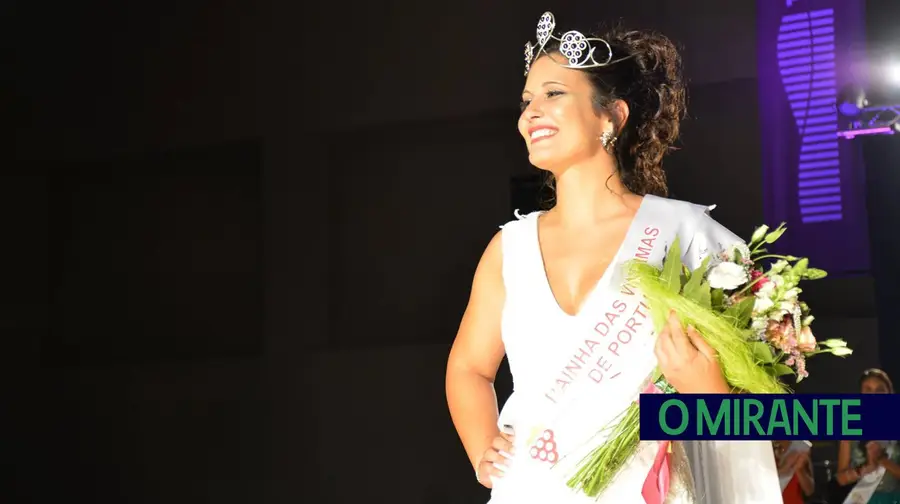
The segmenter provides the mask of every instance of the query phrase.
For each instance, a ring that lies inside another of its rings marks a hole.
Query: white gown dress
[[[647,195],[612,265],[574,317],[560,310],[548,283],[538,240],[538,211],[504,225],[501,236],[506,300],[502,317],[502,335],[514,382],[514,391],[501,412],[499,424],[512,426],[516,434],[516,454],[505,476],[494,481],[490,504],[552,503],[557,504],[645,504],[641,490],[659,446],[654,442],[642,442],[637,454],[598,499],[568,489],[566,482],[583,456],[601,442],[595,432],[612,421],[634,401],[656,364],[653,352],[654,337],[641,307],[639,294],[622,287],[621,265],[634,257],[660,264],[668,244],[678,235],[686,264],[695,268],[706,254],[717,252],[741,240],[710,218],[706,207]],[[705,441],[676,443],[671,458],[672,476],[666,504],[780,504],[781,494],[771,443]]]

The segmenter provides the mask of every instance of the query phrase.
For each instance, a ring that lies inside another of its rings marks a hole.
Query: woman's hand
[[[669,315],[667,326],[659,334],[655,347],[655,353],[658,360],[659,368],[669,383],[680,393],[730,393],[730,389],[725,381],[714,351],[694,328],[689,326],[685,332],[676,314],[673,310]]]
[[[793,475],[795,473],[801,462],[801,452],[791,451],[780,457],[775,461],[779,476]]]
[[[857,479],[858,479],[872,472],[874,472],[877,466],[872,464],[866,464],[865,466],[859,467],[856,471]]]
[[[801,471],[809,467],[810,461],[810,451],[804,451],[802,452],[798,452],[798,455],[793,462],[793,466],[792,468],[793,472]]]
[[[503,477],[510,464],[514,450],[513,444],[514,440],[514,435],[501,432],[493,441],[491,447],[486,450],[479,460],[476,470],[476,476],[479,483],[488,488],[492,488],[493,483],[491,477]]]

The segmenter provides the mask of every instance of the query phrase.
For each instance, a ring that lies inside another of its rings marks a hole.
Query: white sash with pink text
[[[585,456],[605,439],[611,427],[645,387],[656,366],[654,347],[655,339],[648,308],[638,290],[625,283],[623,267],[626,261],[634,259],[660,265],[667,249],[677,235],[691,227],[682,224],[689,221],[696,210],[685,205],[674,208],[684,212],[674,212],[669,200],[647,197],[636,215],[613,264],[587,300],[574,329],[557,336],[564,341],[549,348],[542,380],[546,384],[540,392],[514,398],[515,407],[505,407],[499,423],[514,425],[516,433],[516,467],[503,482],[496,485],[494,494],[503,493],[501,486],[517,485],[514,480],[532,478],[536,472],[552,471],[552,488],[536,489],[531,481],[531,501],[579,502],[587,496],[576,496],[564,486]],[[657,443],[643,443],[638,454],[601,498],[600,502],[641,503],[641,488],[657,453]],[[684,246],[690,242],[691,236],[683,236],[681,241]],[[534,492],[545,491],[539,498]]]

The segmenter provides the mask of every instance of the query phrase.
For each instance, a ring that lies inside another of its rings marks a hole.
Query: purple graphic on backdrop
[[[782,84],[791,108],[801,142],[798,166],[798,201],[802,223],[820,222],[841,220],[843,216],[840,180],[841,162],[839,154],[837,114],[835,106],[837,96],[835,58],[834,9],[823,9],[783,16],[778,35],[777,54]]]
[[[796,255],[808,256],[811,262],[835,275],[869,272],[870,260],[862,157],[857,144],[838,139],[837,92],[842,86],[851,81],[850,70],[851,49],[865,42],[864,0],[785,0],[758,2],[758,66],[765,208],[767,223],[787,222],[789,230],[779,244]]]

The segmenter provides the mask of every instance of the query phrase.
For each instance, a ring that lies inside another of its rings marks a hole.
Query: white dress
[[[641,323],[616,319],[621,316],[640,320],[640,299],[621,294],[621,264],[637,255],[651,262],[660,262],[672,237],[679,235],[686,264],[693,267],[710,251],[734,244],[740,240],[710,218],[705,207],[647,195],[612,265],[574,317],[562,311],[554,298],[546,276],[538,240],[538,211],[506,225],[501,234],[506,300],[502,316],[502,335],[514,383],[514,392],[504,406],[498,424],[515,428],[516,454],[505,476],[494,480],[491,504],[551,503],[558,504],[601,503],[644,504],[641,490],[659,445],[643,441],[637,454],[600,498],[591,498],[567,488],[566,482],[581,459],[598,443],[596,422],[609,423],[635,399],[644,379],[656,366],[651,328],[613,334],[625,324],[633,328]],[[772,448],[769,442],[702,442],[679,443],[674,453],[672,489],[666,503],[739,504],[769,504],[782,501]],[[677,459],[682,448],[690,462],[679,469]],[[549,443],[540,438],[546,432]]]

